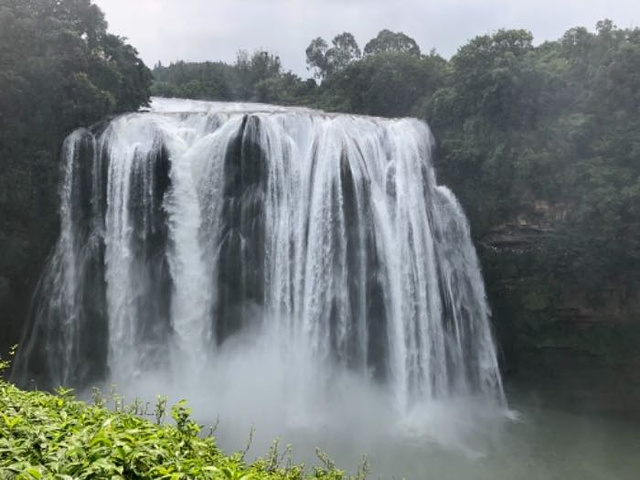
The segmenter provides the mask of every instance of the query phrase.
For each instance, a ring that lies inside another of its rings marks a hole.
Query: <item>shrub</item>
[[[115,412],[106,408],[106,402],[99,392],[94,392],[94,406],[74,399],[72,390],[60,388],[55,395],[38,391],[23,391],[4,380],[0,380],[0,479],[134,479],[219,479],[226,480],[315,479],[336,480],[346,478],[324,455],[318,455],[325,465],[306,472],[302,465],[282,464],[290,449],[279,455],[277,441],[267,456],[252,463],[245,462],[246,451],[227,456],[217,447],[212,433],[205,437],[200,435],[201,427],[191,419],[189,410],[184,402],[180,402],[171,409],[173,424],[163,422],[167,399],[160,397],[155,410],[147,414],[147,408],[137,402],[127,407],[123,406],[121,397],[114,396]],[[0,360],[0,375],[9,362]],[[156,419],[155,423],[143,418],[146,414]],[[366,474],[366,465],[358,475],[362,479]]]

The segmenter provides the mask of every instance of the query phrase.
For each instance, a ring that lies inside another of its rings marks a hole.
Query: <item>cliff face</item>
[[[11,168],[4,171],[0,183],[0,191],[3,183],[10,186],[6,202],[0,201],[0,356],[5,356],[11,346],[19,342],[23,325],[27,317],[31,295],[37,283],[47,257],[55,242],[58,228],[57,164],[52,160],[41,169],[47,171],[46,179],[30,177],[25,178]],[[20,198],[15,192],[20,190],[24,191],[24,198]]]
[[[534,217],[521,217],[510,223],[493,227],[480,241],[478,247],[483,265],[503,367],[507,381],[517,391],[544,405],[588,411],[640,413],[640,318],[640,276],[629,272],[614,274],[599,271],[570,247],[575,243],[570,229],[564,227],[562,208],[549,208],[543,205]]]

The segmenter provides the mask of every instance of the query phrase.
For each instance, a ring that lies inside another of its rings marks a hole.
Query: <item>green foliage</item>
[[[259,91],[259,84],[280,76],[282,72],[282,68],[280,60],[278,56],[265,51],[257,50],[250,57],[247,51],[239,51],[237,57],[233,72],[235,73],[234,83],[236,88],[235,96],[239,98],[245,98],[256,101],[262,101]]]
[[[93,407],[74,399],[71,391],[63,390],[54,395],[36,391],[25,392],[6,382],[0,380],[0,478],[25,480],[45,478],[58,479],[158,479],[274,480],[279,479],[295,480],[310,479],[339,480],[346,477],[324,454],[318,453],[323,465],[306,474],[303,466],[293,464],[290,459],[290,446],[280,456],[277,441],[266,457],[249,464],[241,453],[228,456],[221,452],[212,436],[199,436],[200,426],[191,419],[189,410],[183,401],[172,407],[171,412],[175,424],[153,423],[142,418],[146,413],[139,404],[113,412],[105,408],[102,401]],[[369,469],[365,461],[357,475],[356,480],[364,479]],[[160,399],[155,410],[165,412],[166,399]],[[165,416],[156,414],[156,418]]]
[[[386,29],[380,31],[377,36],[366,44],[364,50],[365,55],[374,55],[387,52],[405,53],[419,56],[421,52],[419,47],[414,39],[401,32],[392,32]]]
[[[333,47],[327,50],[326,54],[327,64],[327,74],[332,74],[342,70],[361,57],[361,51],[353,35],[347,31],[334,37],[332,41]]]
[[[640,221],[638,179],[640,175],[640,114],[640,84],[636,81],[640,71],[640,31],[618,29],[609,21],[599,22],[595,34],[581,28],[570,29],[558,42],[548,42],[534,49],[531,34],[523,31],[500,31],[493,35],[477,37],[460,49],[452,59],[447,84],[435,93],[427,103],[424,112],[440,142],[438,166],[442,177],[459,195],[469,214],[476,234],[480,236],[491,226],[513,221],[521,213],[532,215],[534,203],[545,202],[554,210],[564,212],[556,218],[545,219],[558,231],[560,240],[547,247],[576,252],[581,269],[576,281],[605,273],[611,277],[638,267],[640,259]]]
[[[307,68],[312,71],[315,78],[322,79],[326,76],[328,68],[326,57],[326,53],[329,48],[327,43],[322,37],[317,37],[311,41],[305,51],[306,57]]]
[[[251,56],[245,51],[239,51],[235,64],[229,65],[219,62],[189,63],[180,61],[165,67],[160,64],[156,65],[153,71],[155,82],[152,89],[152,94],[158,96],[223,101],[248,101],[265,102],[292,105],[309,102],[308,96],[313,95],[317,84],[311,79],[304,81],[292,73],[283,71],[279,57],[263,50],[257,50]]]
[[[358,59],[363,55],[352,33],[344,32],[334,37],[332,41],[332,45],[330,48],[325,40],[320,37],[312,40],[306,51],[307,65],[310,70],[314,71],[314,77],[318,78],[322,80],[341,71]]]
[[[354,62],[339,72],[328,78],[321,87],[318,105],[325,109],[388,117],[399,117],[419,114],[421,105],[444,83],[446,63],[439,55],[419,56],[407,53],[389,51],[373,55],[368,55],[360,61]]]
[[[0,289],[0,349],[16,339],[15,327],[24,316],[30,287],[29,278],[37,275],[56,233],[56,197],[59,167],[57,161],[59,149],[66,135],[79,126],[88,126],[112,114],[134,110],[148,104],[151,73],[138,57],[136,50],[119,37],[109,33],[101,10],[89,0],[0,0],[0,171]]]
[[[156,96],[227,101],[235,99],[237,95],[233,88],[235,75],[233,66],[218,62],[190,63],[179,61],[167,67],[157,64],[153,70],[154,82],[151,93]]]
[[[0,379],[1,379],[3,375],[9,368],[10,367],[12,358],[14,357],[17,349],[17,345],[14,345],[9,351],[9,359],[5,360],[0,355]]]

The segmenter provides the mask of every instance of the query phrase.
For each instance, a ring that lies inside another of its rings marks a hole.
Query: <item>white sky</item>
[[[259,47],[280,54],[284,67],[306,78],[305,50],[311,39],[320,36],[329,41],[337,34],[346,31],[353,33],[361,47],[382,29],[401,31],[414,38],[426,54],[432,47],[447,58],[471,38],[503,28],[524,28],[533,32],[536,43],[558,38],[568,29],[575,26],[584,26],[593,30],[598,19],[611,18],[619,27],[635,27],[640,25],[640,0],[352,0],[93,0],[105,13],[112,33],[124,36],[138,49],[144,61],[151,67],[159,60],[165,64],[182,59],[187,61],[220,60],[232,62],[238,49],[254,50]]]

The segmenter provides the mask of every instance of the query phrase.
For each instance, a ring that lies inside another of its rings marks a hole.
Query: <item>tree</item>
[[[414,39],[401,32],[395,32],[385,29],[378,33],[378,35],[367,43],[364,48],[364,55],[374,55],[387,52],[405,53],[418,56],[421,54],[420,49]]]
[[[458,51],[451,61],[453,68],[453,83],[458,87],[463,108],[469,111],[478,111],[479,106],[483,116],[498,125],[508,125],[517,119],[524,118],[524,113],[515,106],[521,103],[528,90],[520,79],[528,69],[529,63],[525,56],[533,50],[533,38],[530,32],[523,30],[500,30],[494,34],[475,37]]]
[[[263,50],[256,50],[250,57],[247,51],[238,51],[234,71],[236,78],[236,93],[237,97],[244,100],[257,101],[259,96],[256,90],[257,85],[261,82],[279,77],[282,73],[282,68],[279,56]]]
[[[306,58],[307,68],[313,72],[314,78],[323,79],[327,73],[327,64],[326,53],[329,47],[326,41],[322,37],[318,37],[312,40],[306,51]]]
[[[393,52],[385,52],[375,55],[370,55],[352,63],[328,80],[325,88],[324,103],[323,107],[364,114],[391,117],[399,117],[419,114],[418,107],[428,99],[440,87],[444,85],[446,61],[438,56],[417,56],[405,53]]]
[[[290,72],[284,72],[278,55],[262,50],[257,50],[251,55],[246,51],[240,50],[237,55],[236,61],[233,65],[217,62],[188,63],[183,61],[170,64],[168,67],[156,66],[153,72],[155,79],[153,90],[154,95],[175,97],[225,101],[226,100],[273,102],[288,104],[297,104],[314,94],[316,87],[315,80],[304,81]]]
[[[354,61],[361,58],[362,54],[357,42],[352,34],[347,31],[334,37],[332,41],[332,47],[330,48],[325,40],[320,37],[312,40],[306,51],[307,65],[310,70],[314,71],[314,77],[322,80],[331,75],[342,70]]]
[[[476,37],[460,49],[450,62],[448,84],[436,92],[428,102],[425,113],[439,141],[439,164],[441,177],[460,194],[463,205],[467,208],[474,230],[481,234],[492,225],[507,219],[526,208],[539,193],[537,181],[542,179],[542,169],[549,169],[547,152],[540,144],[537,135],[543,118],[546,98],[545,85],[549,82],[546,72],[533,55],[532,34],[522,30],[500,30],[494,34]]]
[[[351,33],[345,32],[336,36],[335,36],[332,42],[333,47],[326,52],[327,64],[327,68],[329,73],[337,72],[343,69],[362,56],[361,51],[354,37]]]

